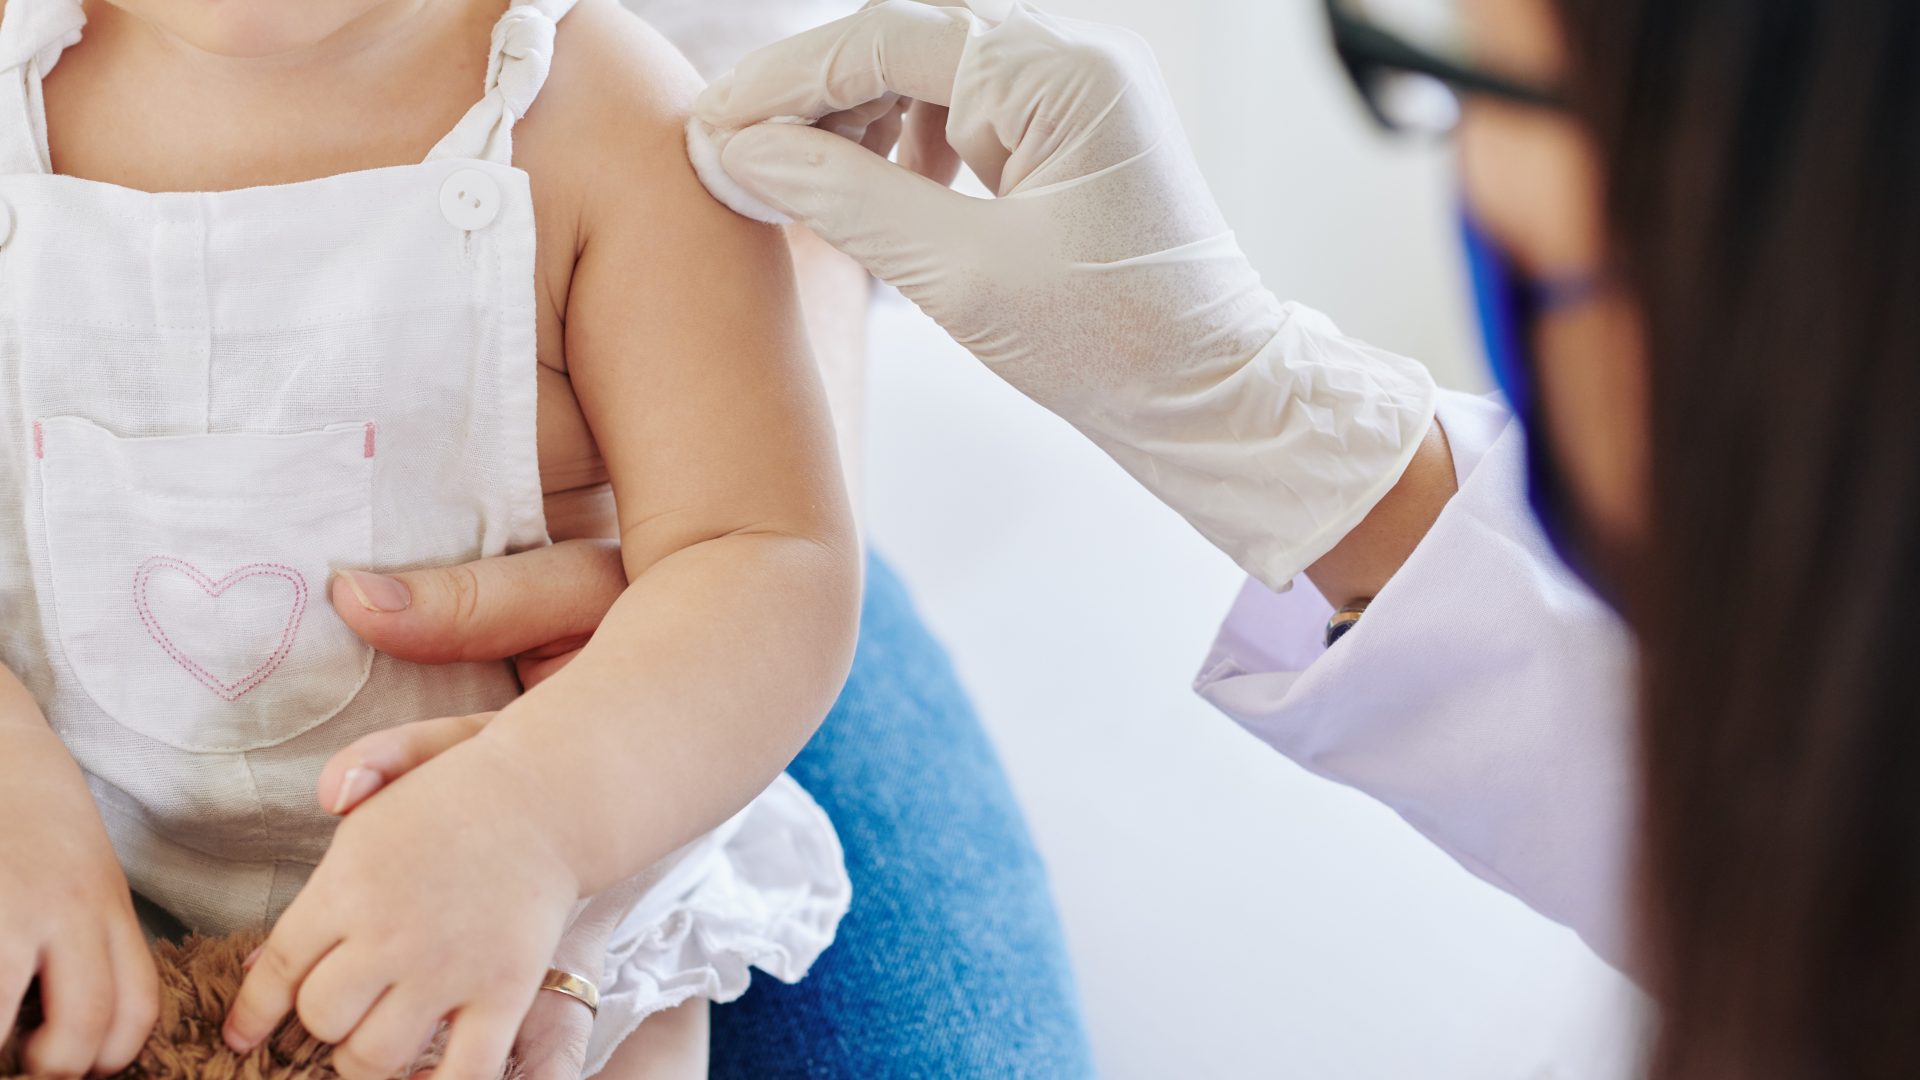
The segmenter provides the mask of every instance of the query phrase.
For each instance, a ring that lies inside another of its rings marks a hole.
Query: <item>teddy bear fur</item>
[[[330,1063],[331,1047],[315,1039],[291,1016],[267,1040],[246,1055],[231,1052],[221,1037],[222,1022],[242,983],[244,960],[263,939],[264,934],[252,933],[225,937],[190,936],[178,943],[159,941],[152,945],[159,975],[159,1020],[134,1064],[117,1075],[117,1080],[340,1080]],[[39,1080],[25,1070],[20,1051],[23,1036],[40,1021],[37,994],[29,994],[14,1031],[0,1047],[0,1078],[7,1080]],[[438,1062],[445,1033],[444,1024],[425,1053],[402,1077]],[[520,1070],[510,1061],[501,1080],[520,1080]]]

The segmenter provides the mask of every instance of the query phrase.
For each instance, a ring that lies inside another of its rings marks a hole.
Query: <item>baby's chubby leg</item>
[[[705,999],[694,999],[679,1006],[650,1016],[616,1049],[605,1067],[597,1076],[609,1080],[703,1080],[708,1076],[709,1004]]]

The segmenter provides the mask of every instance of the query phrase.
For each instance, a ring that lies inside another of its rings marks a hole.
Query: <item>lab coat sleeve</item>
[[[1455,457],[1461,488],[1422,543],[1353,629],[1330,650],[1321,643],[1331,606],[1305,581],[1284,595],[1249,581],[1232,610],[1195,686],[1201,694],[1251,732],[1314,773],[1364,791],[1390,807],[1469,870],[1575,931],[1607,962],[1628,971],[1628,849],[1634,805],[1630,641],[1618,619],[1558,563],[1525,502],[1523,434],[1497,401],[1448,392],[1437,413]]]

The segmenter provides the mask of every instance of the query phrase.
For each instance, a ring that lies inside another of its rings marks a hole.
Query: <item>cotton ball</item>
[[[727,174],[722,164],[722,154],[735,132],[716,129],[696,118],[689,119],[687,127],[688,156],[698,177],[713,197],[733,211],[752,220],[778,225],[790,224],[792,219],[754,196]],[[796,117],[775,117],[765,122],[773,123],[806,124],[811,121]]]

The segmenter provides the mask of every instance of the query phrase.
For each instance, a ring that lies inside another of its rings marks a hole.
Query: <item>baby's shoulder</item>
[[[684,127],[691,103],[703,85],[693,68],[663,36],[615,0],[583,0],[561,21],[554,47],[551,71],[539,98],[515,132],[515,158],[540,180],[542,173],[565,184],[588,184],[618,176],[641,184],[656,170],[663,179],[684,165]]]

